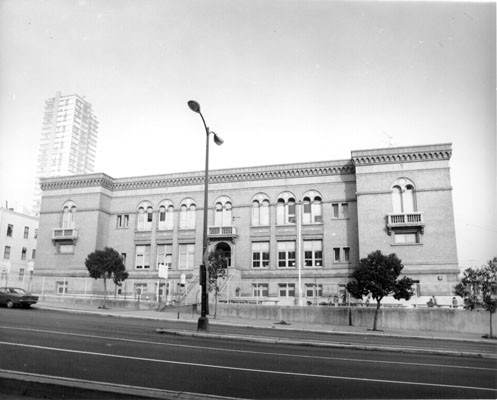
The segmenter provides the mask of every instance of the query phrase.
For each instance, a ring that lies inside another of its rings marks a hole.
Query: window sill
[[[422,243],[394,243],[390,244],[390,246],[421,246],[424,244]]]

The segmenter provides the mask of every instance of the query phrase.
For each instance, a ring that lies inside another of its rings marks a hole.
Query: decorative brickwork
[[[95,187],[102,187],[112,191],[184,186],[197,185],[204,185],[204,172],[193,172],[191,173],[163,175],[144,177],[123,178],[115,179],[105,174],[96,174],[77,176],[71,176],[59,178],[42,178],[41,183],[42,191],[74,188]],[[224,183],[281,179],[349,174],[355,174],[355,169],[351,161],[328,162],[307,164],[292,164],[268,167],[250,168],[210,171],[209,183]]]
[[[352,158],[354,165],[358,166],[376,164],[399,163],[424,161],[445,160],[450,160],[452,153],[451,144],[443,144],[439,145],[398,148],[389,148],[372,150],[358,151],[352,151]]]

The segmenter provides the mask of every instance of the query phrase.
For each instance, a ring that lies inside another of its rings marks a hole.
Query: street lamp
[[[191,99],[188,103],[188,107],[193,111],[201,116],[204,126],[206,134],[206,150],[205,167],[204,190],[204,203],[203,226],[203,240],[202,263],[200,266],[199,276],[201,287],[201,315],[198,320],[197,330],[208,330],[207,305],[208,298],[207,295],[207,269],[206,267],[208,262],[207,249],[207,224],[208,196],[209,146],[209,137],[212,133],[214,137],[214,141],[217,145],[221,145],[223,141],[215,132],[210,131],[201,112],[199,103]]]

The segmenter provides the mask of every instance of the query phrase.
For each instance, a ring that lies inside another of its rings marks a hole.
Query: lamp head
[[[197,113],[200,113],[200,107],[199,103],[193,100],[189,100],[191,101],[188,101],[188,105],[191,110]]]
[[[214,138],[214,142],[218,145],[222,145],[224,142],[225,141],[216,134],[217,133],[211,132],[213,134]]]

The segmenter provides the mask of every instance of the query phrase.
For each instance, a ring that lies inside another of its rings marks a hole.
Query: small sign
[[[158,274],[159,278],[167,279],[168,277],[168,269],[166,265],[164,264],[160,264],[159,267],[159,272]]]

